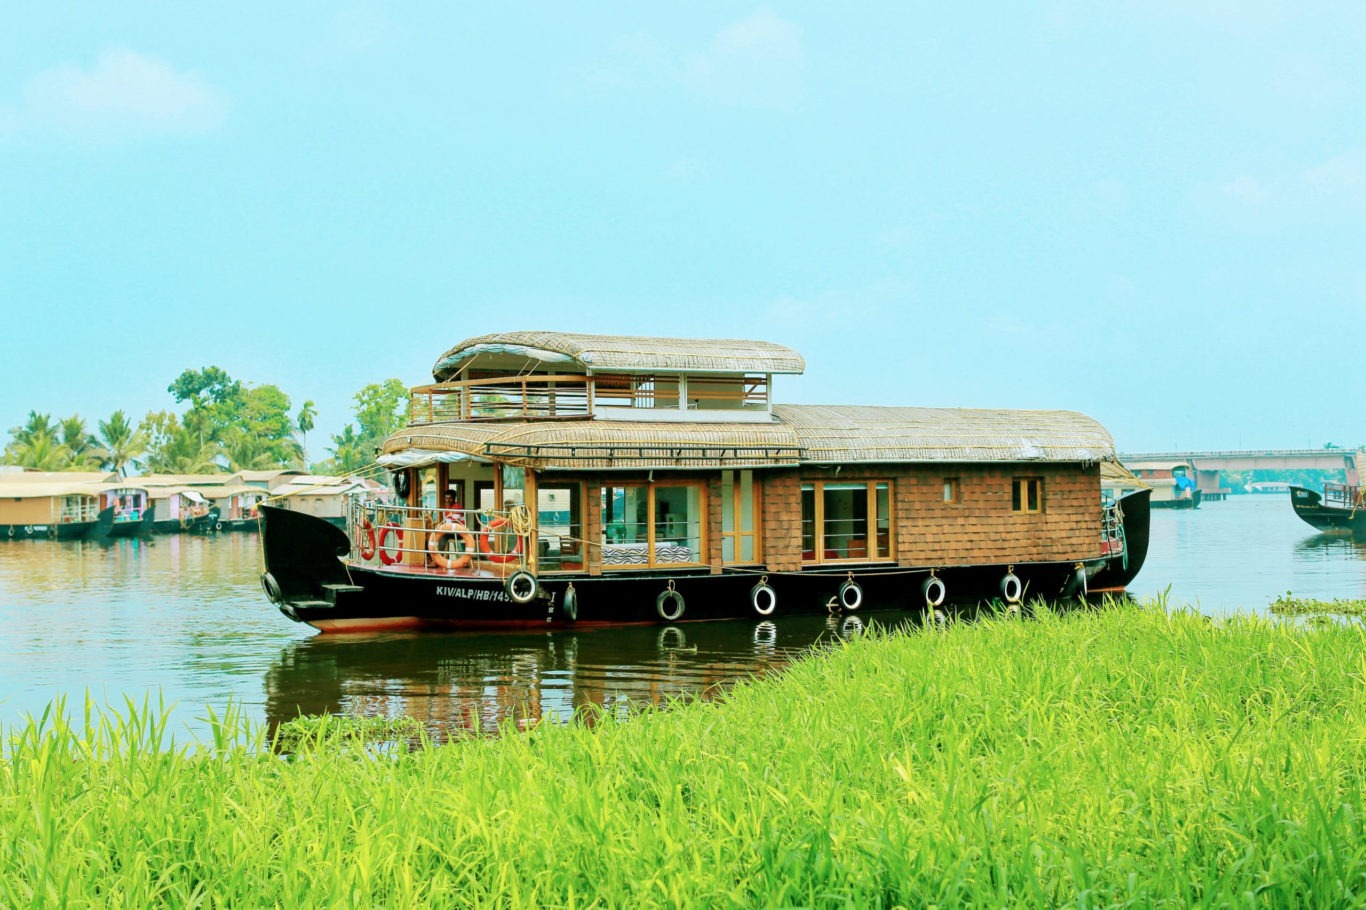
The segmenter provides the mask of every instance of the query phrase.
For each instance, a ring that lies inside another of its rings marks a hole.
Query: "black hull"
[[[97,527],[92,533],[92,536],[102,538],[128,538],[144,536],[151,534],[153,529],[153,522],[150,510],[144,511],[140,518],[133,520],[115,520],[112,505],[101,512]]]
[[[1125,550],[1120,554],[1108,559],[1104,568],[1092,578],[1089,588],[1094,592],[1117,592],[1125,588],[1137,575],[1144,564],[1149,547],[1151,515],[1151,489],[1140,489],[1127,494],[1117,501],[1123,525]]]
[[[71,522],[41,525],[0,525],[0,539],[43,539],[72,540],[85,539],[100,525],[97,521]]]
[[[152,521],[153,532],[160,534],[202,533],[206,531],[207,516],[186,521],[178,519],[168,519]]]
[[[1328,533],[1351,534],[1366,539],[1366,509],[1353,509],[1342,507],[1323,505],[1322,497],[1319,493],[1297,486],[1290,486],[1291,504],[1296,514],[1304,521],[1320,531]]]
[[[899,609],[922,611],[928,607],[923,589],[931,570],[879,565],[843,566],[837,570],[767,573],[754,569],[736,569],[713,575],[708,568],[611,572],[599,575],[557,573],[539,578],[539,595],[526,605],[512,602],[502,578],[490,575],[381,568],[342,562],[350,547],[345,533],[326,521],[266,506],[262,531],[266,568],[263,585],[285,615],[326,632],[354,632],[581,626],[673,622]],[[1086,576],[1103,571],[1106,560],[1098,558],[1081,566],[1073,561],[1013,565],[1027,599],[1057,599],[1084,593]],[[1002,598],[1002,583],[1011,567],[1004,564],[939,568],[935,573],[944,585],[944,605],[965,606]],[[771,612],[759,613],[752,592],[765,576],[776,600]],[[681,599],[681,615],[678,601],[659,603],[671,586]],[[564,603],[572,585],[576,609],[567,614]],[[840,591],[852,574],[858,592]]]

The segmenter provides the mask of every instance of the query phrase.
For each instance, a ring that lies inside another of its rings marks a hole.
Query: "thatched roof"
[[[0,472],[0,482],[7,483],[52,484],[75,484],[112,481],[117,480],[119,476],[116,472],[64,471],[48,471],[6,470]]]
[[[166,487],[189,488],[217,487],[241,483],[242,479],[239,474],[230,474],[217,473],[213,474],[154,474],[125,478],[126,485],[144,488]]]
[[[10,499],[14,500],[70,496],[96,496],[99,491],[99,487],[87,482],[66,483],[48,482],[44,483],[34,482],[20,482],[12,483],[8,479],[0,480],[0,500]]]
[[[775,405],[775,416],[794,431],[803,450],[804,463],[1027,462],[1098,462],[1115,456],[1113,440],[1103,426],[1083,414],[1067,411],[958,409],[903,407]]]
[[[777,406],[773,423],[657,423],[618,421],[459,423],[404,429],[385,442],[381,464],[410,465],[443,459],[443,453],[506,461],[538,469],[638,469],[775,467],[802,464],[1028,462],[1098,462],[1114,458],[1114,445],[1108,432],[1094,420],[1074,412],[832,406]]]
[[[509,332],[478,336],[461,342],[441,356],[433,367],[433,377],[439,382],[448,380],[476,357],[511,371],[524,371],[537,363],[570,364],[596,372],[667,373],[762,373],[801,374],[806,367],[800,354],[788,348],[767,342],[747,340],[664,338],[547,332]]]
[[[511,424],[457,424],[408,429],[388,439],[380,463],[403,464],[407,459],[384,457],[415,449],[436,453],[452,451],[479,458],[491,458],[538,469],[620,469],[719,468],[793,466],[799,462],[799,449],[789,429],[777,423],[651,423],[616,421],[585,421],[577,422],[522,422]]]

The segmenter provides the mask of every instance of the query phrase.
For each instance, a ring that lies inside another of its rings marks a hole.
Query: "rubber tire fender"
[[[539,590],[539,585],[535,576],[530,572],[524,569],[519,569],[508,576],[505,585],[506,592],[513,603],[524,605],[533,601],[536,597]]]
[[[667,589],[658,596],[656,602],[656,607],[659,617],[667,621],[675,621],[681,618],[685,612],[686,606],[683,596],[676,589]],[[671,600],[676,606],[676,610],[668,611],[665,604]]]
[[[776,609],[777,602],[776,593],[773,588],[766,583],[760,582],[753,587],[750,592],[751,606],[758,615],[767,617],[773,614]],[[767,597],[767,607],[761,606],[760,597]]]

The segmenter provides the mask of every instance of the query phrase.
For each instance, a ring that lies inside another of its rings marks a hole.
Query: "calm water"
[[[101,703],[164,698],[179,728],[203,735],[206,704],[218,710],[231,699],[256,718],[275,722],[306,712],[417,716],[437,731],[456,727],[488,730],[510,718],[522,722],[591,703],[617,709],[679,696],[709,697],[737,679],[780,669],[805,650],[854,634],[873,621],[896,621],[900,615],[863,615],[850,622],[820,616],[577,632],[323,638],[285,619],[263,599],[258,586],[259,542],[255,534],[226,534],[215,538],[171,536],[109,544],[0,541],[0,725],[16,722],[62,695],[77,710],[87,693]],[[1284,496],[1244,496],[1189,512],[1154,512],[1151,552],[1133,592],[1145,596],[1171,587],[1173,601],[1197,604],[1207,612],[1263,611],[1273,597],[1288,590],[1319,598],[1366,597],[1366,543],[1318,535],[1294,516]]]

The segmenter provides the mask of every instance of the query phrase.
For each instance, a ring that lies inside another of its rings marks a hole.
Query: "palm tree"
[[[11,437],[10,441],[6,448],[6,458],[11,459],[17,457],[14,453],[19,447],[27,445],[33,439],[40,436],[46,436],[55,439],[57,434],[56,428],[52,424],[50,414],[41,414],[35,411],[30,411],[25,426],[11,428],[9,432]]]
[[[147,438],[144,431],[131,425],[124,411],[120,409],[114,412],[108,421],[99,421],[98,426],[102,442],[103,460],[102,467],[116,472],[125,477],[127,466],[142,456],[147,451]]]
[[[7,450],[7,457],[13,464],[34,470],[45,471],[58,471],[66,469],[70,464],[70,451],[49,431],[40,431],[27,435],[21,442],[13,443]]]
[[[357,434],[353,425],[348,424],[341,434],[333,436],[335,447],[329,450],[332,454],[329,470],[342,474],[354,472],[366,466],[370,460],[366,455],[364,449],[364,439]]]
[[[315,419],[317,414],[314,402],[307,399],[301,406],[295,422],[302,437],[301,452],[301,457],[305,467],[307,463],[307,433],[315,428]]]
[[[86,421],[78,415],[73,415],[60,421],[59,425],[62,443],[69,452],[69,462],[71,467],[93,467],[103,460],[103,452],[99,448],[99,441],[87,431]]]

